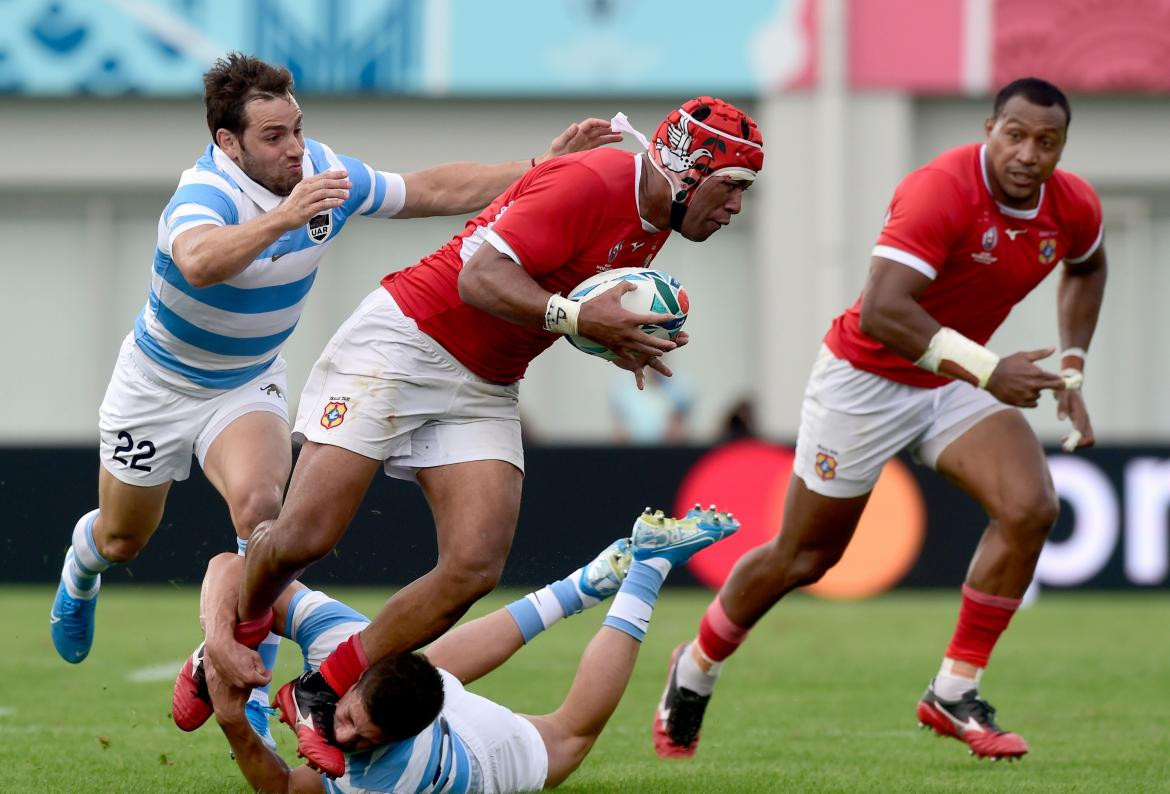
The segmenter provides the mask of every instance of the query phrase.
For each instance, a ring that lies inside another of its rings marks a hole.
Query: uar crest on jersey
[[[313,242],[318,243],[324,242],[328,238],[332,228],[332,209],[311,218],[308,222],[307,227],[307,232],[309,237]]]

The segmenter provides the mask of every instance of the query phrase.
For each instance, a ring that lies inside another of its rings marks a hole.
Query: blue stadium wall
[[[696,466],[720,449],[692,448],[535,447],[527,449],[527,474],[518,530],[502,583],[508,585],[537,586],[587,560],[608,541],[626,531],[645,504],[672,508]],[[1060,551],[1046,565],[1057,586],[1102,589],[1170,587],[1167,564],[1170,451],[1164,448],[1104,447],[1065,457],[1053,449],[1051,458],[1074,463],[1057,481],[1063,510],[1050,542]],[[0,547],[0,582],[54,582],[75,519],[96,504],[97,450],[74,448],[0,448],[0,512],[4,525]],[[431,568],[436,552],[433,527],[425,500],[417,486],[379,476],[373,483],[355,521],[333,555],[312,566],[305,579],[316,584],[402,585]],[[162,526],[140,558],[107,574],[107,581],[197,583],[209,556],[235,547],[226,507],[195,466],[190,479],[173,487]],[[960,582],[987,518],[975,502],[932,472],[903,460],[925,506],[925,529],[920,550],[893,583],[901,587],[953,587]],[[701,584],[689,570],[671,577],[675,585]]]

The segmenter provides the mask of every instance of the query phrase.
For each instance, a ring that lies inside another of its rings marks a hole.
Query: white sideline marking
[[[184,663],[186,659],[158,664],[132,671],[126,675],[127,680],[136,683],[150,683],[162,681],[173,680]]]
[[[7,707],[0,706],[0,717],[8,716],[14,713],[14,709]]]

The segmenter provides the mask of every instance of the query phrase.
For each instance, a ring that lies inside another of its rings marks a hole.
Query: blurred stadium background
[[[979,139],[996,87],[1025,74],[1049,78],[1071,95],[1074,116],[1062,165],[1091,180],[1103,198],[1111,273],[1084,386],[1100,446],[1072,457],[1058,453],[1062,429],[1050,400],[1029,415],[1047,445],[1064,511],[1036,576],[1043,587],[1145,591],[1052,613],[1062,627],[1113,627],[1075,661],[1056,703],[1088,691],[1076,674],[1144,631],[1164,634],[1170,567],[1170,375],[1165,349],[1170,323],[1170,0],[743,0],[732,2],[621,0],[0,0],[0,138],[5,148],[0,193],[0,582],[35,585],[0,588],[0,600],[15,610],[46,610],[73,521],[96,503],[97,410],[120,342],[146,297],[157,218],[178,178],[207,144],[199,77],[213,59],[236,49],[291,68],[308,134],[386,171],[409,171],[446,161],[527,159],[573,120],[622,112],[647,133],[683,99],[709,93],[741,104],[758,119],[766,140],[766,167],[736,222],[701,247],[676,240],[657,261],[690,292],[692,345],[671,359],[686,393],[680,432],[619,444],[613,405],[628,376],[561,343],[536,361],[521,389],[530,468],[520,525],[505,584],[536,585],[590,555],[648,503],[675,508],[698,498],[731,507],[745,520],[742,538],[701,558],[672,582],[716,584],[738,552],[776,532],[807,372],[828,322],[856,298],[889,196],[902,176],[946,148]],[[849,555],[815,591],[835,599],[873,596],[895,587],[957,587],[985,519],[970,500],[905,459],[891,463]],[[58,698],[105,688],[103,671],[144,618],[126,581],[196,583],[210,554],[234,547],[226,510],[199,472],[173,490],[163,527],[139,560],[106,575],[127,598],[111,599],[83,685],[68,683],[39,616],[9,623],[18,636],[3,680],[44,679]],[[286,349],[292,403],[324,342],[380,277],[432,251],[461,227],[458,219],[355,223],[324,261],[302,322]],[[768,664],[810,690],[891,671],[908,703],[928,672],[887,653],[867,669],[848,665],[920,619],[933,621],[916,661],[932,663],[953,613],[950,600],[900,601],[874,613],[840,612],[844,605],[799,606],[795,623],[859,632],[828,651],[845,665],[836,680],[800,680],[793,648],[812,657],[826,650],[818,634],[795,645],[747,644],[762,667],[738,685],[744,699],[769,691]],[[429,568],[435,550],[428,512],[417,489],[380,478],[339,553],[309,573],[317,583],[399,585]],[[835,766],[836,728],[812,726],[785,778],[742,757],[735,779],[710,766],[694,785],[723,780],[726,790],[849,789],[854,766]],[[1110,753],[1121,765],[1166,751],[1165,697],[1139,687],[1094,693],[1114,704]],[[990,346],[1002,353],[1057,344],[1054,278],[1017,309]],[[1055,791],[1115,783],[1123,773],[1075,766],[1099,745],[1077,733],[1055,753],[1067,765],[1048,779]],[[212,790],[208,780],[177,782],[163,775],[176,753],[148,741],[137,750],[162,762],[140,786]],[[1138,643],[1117,668],[1164,679],[1164,647]],[[872,780],[883,779],[878,757],[900,760],[901,736],[870,720]],[[1063,651],[1052,628],[1043,646],[1008,646],[1003,655],[1041,667]],[[756,715],[754,754],[792,740],[792,728]],[[673,642],[686,634],[707,599],[697,596],[673,617]],[[646,757],[644,713],[613,730]],[[0,717],[39,708],[36,691],[0,698]],[[1131,713],[1159,737],[1151,747],[1120,738]],[[620,768],[587,779],[584,790],[630,790]],[[116,703],[86,703],[85,730],[100,731]],[[188,631],[132,661],[182,656]],[[964,772],[949,768],[932,780],[939,790],[971,790]],[[642,711],[657,694],[659,671],[634,680]],[[71,788],[68,768],[48,783],[34,776],[14,780],[30,788]],[[807,694],[792,714],[837,725]],[[910,708],[868,701],[865,710],[905,723]],[[1167,780],[1164,762],[1133,789],[1155,790]],[[126,790],[114,765],[93,786]],[[14,752],[35,756],[43,739],[33,731]],[[769,701],[769,714],[793,708],[792,690]],[[666,790],[689,782],[667,775],[641,790]],[[221,745],[203,735],[204,756],[223,762]],[[921,779],[886,778],[894,790],[918,789]],[[1006,678],[1019,692],[1048,679]],[[1068,727],[1045,714],[1049,737]],[[557,548],[549,549],[550,516],[556,517]],[[28,730],[0,723],[0,739]],[[65,729],[43,740],[73,741]]]
[[[636,0],[556,0],[484,4],[463,0],[253,0],[107,0],[91,2],[3,1],[0,37],[0,129],[9,154],[0,175],[0,336],[7,342],[0,351],[0,489],[6,533],[0,579],[51,581],[70,524],[95,501],[96,413],[118,345],[145,299],[156,220],[179,175],[207,144],[199,78],[212,59],[238,49],[289,66],[295,75],[309,134],[385,170],[407,171],[454,159],[500,160],[529,157],[572,120],[622,111],[646,131],[681,100],[706,92],[742,103],[756,116],[766,136],[767,165],[740,218],[705,246],[675,241],[657,264],[683,281],[692,297],[692,345],[673,358],[687,415],[670,436],[649,433],[650,448],[615,447],[617,395],[632,388],[616,369],[559,344],[539,359],[522,385],[522,407],[532,454],[565,445],[593,447],[602,467],[568,477],[533,465],[512,581],[527,580],[526,522],[579,497],[593,470],[612,472],[605,508],[579,512],[582,550],[647,501],[673,505],[701,457],[734,433],[782,444],[794,440],[807,371],[829,320],[857,296],[891,190],[904,174],[949,146],[978,139],[996,86],[1026,73],[1051,79],[1072,95],[1074,115],[1063,165],[1090,179],[1103,196],[1112,272],[1084,386],[1101,449],[1052,461],[1066,511],[1039,574],[1054,586],[1167,586],[1170,572],[1167,507],[1170,502],[1170,380],[1161,343],[1170,336],[1170,271],[1161,266],[1170,254],[1170,3],[1166,0],[744,0],[731,11],[692,1],[662,5]],[[458,219],[355,223],[324,264],[302,322],[287,348],[292,401],[326,339],[384,273],[413,263],[461,228]],[[850,585],[839,594],[866,594],[896,584],[950,585],[961,574],[969,543],[948,556],[956,532],[983,524],[973,506],[912,464],[862,533],[888,552],[886,532],[909,536],[899,557],[879,564],[856,548],[850,557],[867,571],[887,567],[879,581]],[[146,580],[196,577],[204,554],[190,540],[228,541],[226,514],[198,474],[174,492],[167,519],[181,529],[160,533],[133,572]],[[773,531],[787,472],[784,450],[750,448],[690,490],[735,505],[764,535]],[[992,344],[1002,353],[1057,344],[1053,278],[1017,309]],[[395,524],[417,526],[424,557],[429,531],[418,493],[380,482],[370,497],[394,506]],[[1049,402],[1029,416],[1043,439],[1054,444],[1064,433]],[[368,569],[360,581],[397,581],[406,573]],[[670,398],[660,395],[642,405],[669,412]],[[747,485],[737,465],[757,478]],[[385,529],[385,513],[369,529]]]

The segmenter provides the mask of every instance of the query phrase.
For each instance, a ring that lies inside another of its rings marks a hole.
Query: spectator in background
[[[648,370],[644,390],[640,391],[626,377],[614,381],[610,391],[610,405],[614,423],[614,440],[620,444],[637,444],[644,445],[685,443],[689,437],[689,420],[693,403],[693,391],[688,382],[676,374],[669,379],[655,370]]]
[[[729,408],[721,425],[721,441],[730,441],[745,438],[759,437],[754,400],[748,396],[743,396]]]

